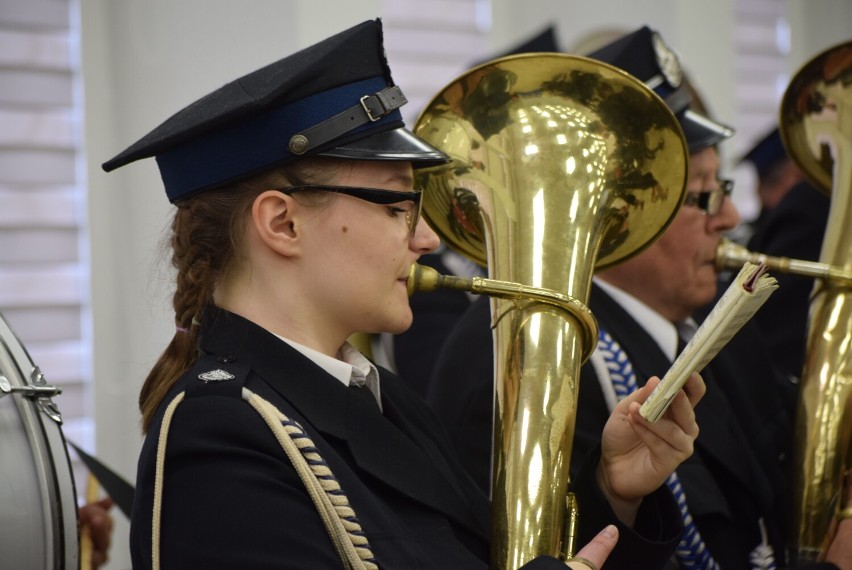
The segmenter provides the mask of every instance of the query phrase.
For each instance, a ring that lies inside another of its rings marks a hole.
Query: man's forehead
[[[720,160],[717,152],[715,148],[711,147],[703,150],[690,156],[689,167],[689,179],[704,178],[711,176],[717,176],[720,165]]]

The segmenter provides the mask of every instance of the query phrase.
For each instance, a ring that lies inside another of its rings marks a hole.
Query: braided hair
[[[139,398],[143,432],[147,432],[154,414],[168,392],[184,372],[193,366],[200,356],[198,329],[199,320],[207,306],[213,304],[214,290],[233,268],[238,254],[244,246],[243,238],[254,199],[267,189],[310,183],[325,184],[332,180],[339,171],[335,160],[317,158],[300,160],[296,163],[268,171],[223,187],[205,191],[176,203],[177,208],[171,227],[171,262],[176,271],[176,287],[172,302],[175,314],[176,333],[149,373],[142,387]],[[310,193],[300,193],[299,200],[311,200]]]

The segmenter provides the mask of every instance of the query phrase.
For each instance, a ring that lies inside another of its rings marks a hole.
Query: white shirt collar
[[[646,304],[619,288],[595,277],[594,282],[613,298],[633,319],[642,326],[655,341],[670,361],[674,360],[677,350],[678,334],[675,325]]]
[[[331,357],[316,350],[276,334],[276,336],[309,359],[338,380],[346,386],[355,385],[366,386],[372,392],[381,408],[381,396],[378,369],[364,355],[348,342],[343,344],[338,354],[338,358]]]

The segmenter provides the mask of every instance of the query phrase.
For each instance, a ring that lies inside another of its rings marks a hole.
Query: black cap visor
[[[730,137],[734,134],[734,130],[726,125],[719,123],[689,109],[677,116],[685,135],[689,149],[690,154],[694,154],[706,148],[713,146]]]
[[[318,153],[316,155],[348,159],[369,160],[411,161],[414,168],[428,167],[448,163],[451,159],[447,155],[404,128],[399,128],[380,132],[370,136]]]

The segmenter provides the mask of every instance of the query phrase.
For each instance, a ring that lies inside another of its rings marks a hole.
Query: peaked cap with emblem
[[[206,190],[227,184],[305,156],[316,155],[355,159],[411,161],[416,168],[448,162],[446,155],[406,130],[399,109],[407,101],[399,87],[394,85],[383,47],[381,20],[362,23],[229,83],[179,111],[141,139],[103,165],[107,172],[143,158],[155,157],[170,201],[174,202]]]
[[[735,130],[690,109],[691,100],[676,53],[667,46],[660,35],[646,26],[634,31],[589,54],[588,57],[608,63],[625,71],[643,82],[657,93],[666,103],[678,119],[686,137],[690,153],[693,154],[705,148],[712,146],[733,135]]]

